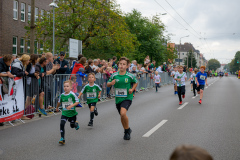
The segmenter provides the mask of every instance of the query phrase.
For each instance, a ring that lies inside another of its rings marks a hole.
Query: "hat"
[[[58,54],[54,54],[54,56],[58,56]]]
[[[81,72],[84,72],[84,68],[79,68],[80,73]]]
[[[64,55],[65,57],[65,52],[60,52],[60,55]]]

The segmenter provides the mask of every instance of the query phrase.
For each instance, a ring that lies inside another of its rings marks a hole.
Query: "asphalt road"
[[[60,137],[59,129],[60,119],[60,115],[53,116],[36,121],[0,130],[0,160],[31,160],[35,159],[42,160],[123,160],[168,160],[170,155],[176,146],[183,144],[190,144],[199,146],[208,150],[215,160],[240,160],[240,81],[234,77],[225,77],[221,79],[217,78],[208,80],[210,85],[204,92],[203,102],[200,106],[198,103],[199,97],[194,98],[188,82],[187,87],[186,97],[183,101],[184,106],[179,106],[177,96],[173,95],[173,86],[166,86],[161,88],[157,94],[154,89],[137,94],[129,110],[128,115],[132,132],[132,139],[129,141],[123,141],[123,131],[118,113],[115,107],[114,101],[110,101],[103,103],[97,105],[99,114],[95,119],[93,128],[88,127],[89,117],[89,108],[83,108],[78,110],[78,119],[80,126],[80,130],[71,129],[68,121],[65,128],[66,138],[66,143],[63,147],[58,144]],[[152,129],[159,124],[158,128],[153,131]]]

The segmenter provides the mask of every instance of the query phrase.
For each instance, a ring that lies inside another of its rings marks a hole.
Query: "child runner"
[[[70,124],[71,128],[75,128],[77,131],[79,128],[79,126],[77,121],[76,121],[78,112],[77,114],[75,107],[79,104],[79,100],[75,94],[71,91],[72,87],[72,81],[69,80],[64,82],[64,93],[61,94],[59,98],[59,100],[57,104],[56,110],[57,112],[59,111],[59,107],[62,102],[63,111],[62,112],[60,127],[61,138],[59,142],[61,144],[65,144],[65,138],[64,140],[65,132],[65,124],[67,120],[71,123]]]
[[[155,71],[154,79],[156,88],[156,92],[158,92],[158,88],[161,87],[159,85],[161,81],[161,77],[158,73],[158,71]]]
[[[199,104],[203,103],[202,102],[203,94],[204,87],[206,82],[207,87],[208,86],[207,79],[207,73],[204,72],[206,67],[205,66],[201,66],[200,68],[200,72],[198,72],[195,79],[197,86],[197,91],[199,95],[200,93],[200,97]]]
[[[175,79],[177,82],[178,95],[179,99],[179,105],[183,104],[182,103],[182,97],[184,100],[185,96],[185,81],[187,80],[187,76],[185,72],[183,72],[183,66],[179,65],[181,66],[178,66],[178,71],[180,72],[175,74]]]
[[[191,75],[189,80],[191,80],[190,85],[191,83],[191,91],[193,91],[193,76],[192,76],[194,73],[194,71],[191,71],[192,74]]]
[[[97,116],[98,114],[96,106],[96,102],[97,104],[99,97],[100,99],[102,89],[98,85],[94,83],[96,81],[95,74],[93,73],[89,73],[88,75],[88,79],[89,83],[86,85],[84,87],[80,93],[79,94],[78,98],[80,98],[83,93],[87,93],[87,103],[89,107],[90,111],[90,120],[88,126],[93,126],[94,114]]]
[[[174,68],[174,71],[171,72],[171,77],[173,77],[174,91],[175,96],[177,93],[178,95],[177,88],[177,84],[175,78],[175,74],[178,73],[178,69],[175,65],[173,68]]]
[[[127,72],[126,71],[130,63],[129,59],[125,58],[127,57],[123,57],[119,59],[119,72],[113,73],[113,74],[110,78],[107,84],[108,87],[110,87],[114,85],[115,91],[115,97],[116,107],[121,117],[121,119],[122,125],[125,130],[123,139],[126,140],[130,140],[130,135],[132,131],[129,126],[129,123],[128,118],[126,114],[132,103],[133,96],[133,92],[136,88],[138,83],[137,79],[131,74]],[[131,83],[134,83],[132,89],[131,87]]]
[[[194,91],[198,88],[197,87],[195,79],[196,75],[198,71],[197,67],[196,69],[195,67],[193,74],[192,73],[191,77],[193,80],[193,92],[195,97],[196,95],[196,91]]]

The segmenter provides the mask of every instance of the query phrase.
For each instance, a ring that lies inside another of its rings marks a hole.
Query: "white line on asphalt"
[[[152,134],[162,126],[169,120],[163,120],[158,124],[145,134],[141,137],[148,137],[152,135],[150,134]]]
[[[206,89],[208,88],[207,86]]]
[[[179,110],[184,108],[188,103],[189,102],[185,102],[182,106],[178,108]]]

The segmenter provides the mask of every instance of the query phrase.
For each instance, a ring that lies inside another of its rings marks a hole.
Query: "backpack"
[[[35,107],[34,109],[33,105],[29,105],[25,110],[25,114],[28,116],[25,116],[31,119],[35,116],[34,115],[33,113],[35,112]]]

